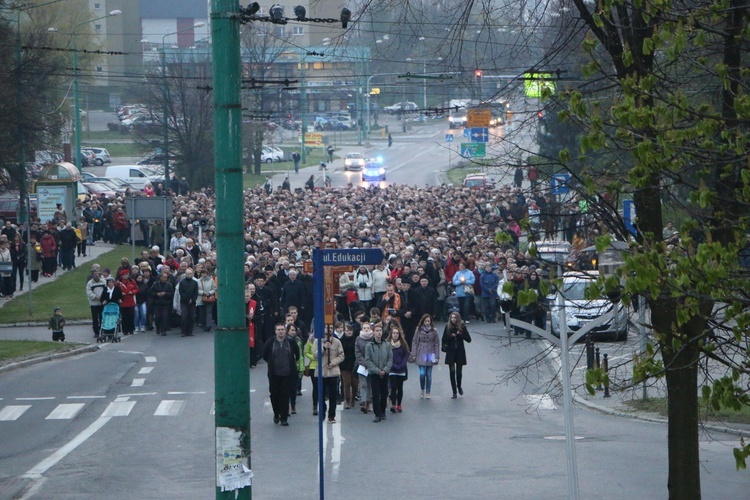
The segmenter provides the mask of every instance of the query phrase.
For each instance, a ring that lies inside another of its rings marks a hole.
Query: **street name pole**
[[[218,298],[218,323],[214,340],[215,381],[216,499],[251,499],[250,434],[249,362],[248,335],[245,324],[243,253],[243,210],[241,140],[241,74],[239,4],[236,0],[211,0],[211,30],[212,36],[214,127],[215,147],[214,151],[215,171]]]

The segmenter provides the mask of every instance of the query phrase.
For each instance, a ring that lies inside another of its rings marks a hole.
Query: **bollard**
[[[596,347],[595,352],[595,368],[597,368],[601,367],[600,348]],[[601,384],[600,382],[595,390],[602,390],[603,388]]]
[[[594,368],[594,343],[591,338],[590,333],[586,337],[586,355],[587,369],[590,370]]]
[[[604,373],[608,373],[608,354],[606,353],[604,354],[603,367]],[[604,387],[604,398],[609,398],[610,396],[609,385],[609,381],[607,380]]]

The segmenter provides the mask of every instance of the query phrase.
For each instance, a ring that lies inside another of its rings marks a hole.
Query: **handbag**
[[[474,295],[474,289],[473,285],[464,285],[464,291],[465,295]]]
[[[210,304],[215,303],[217,299],[216,294],[216,293],[212,294],[203,294],[202,300],[204,304]],[[200,287],[204,289],[202,282]]]
[[[448,347],[447,344],[443,343],[441,346],[441,351],[445,353],[448,351]]]

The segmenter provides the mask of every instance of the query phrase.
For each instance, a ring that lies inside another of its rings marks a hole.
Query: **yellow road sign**
[[[318,146],[323,146],[323,133],[305,133],[305,145]]]
[[[472,108],[467,111],[467,122],[466,126],[469,128],[484,128],[490,126],[490,122],[492,118],[492,114],[490,109],[482,108]]]
[[[379,95],[380,93],[380,88],[372,88],[370,91],[370,95]]]

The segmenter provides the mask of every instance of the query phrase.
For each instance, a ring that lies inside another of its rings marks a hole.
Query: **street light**
[[[205,26],[204,22],[200,21],[189,27],[166,34],[162,37],[161,52],[162,74],[163,110],[163,141],[164,169],[164,191],[168,193],[169,187],[169,128],[168,124],[169,108],[169,87],[167,82],[166,65],[166,50],[165,43],[168,36],[174,35],[197,28]]]
[[[75,154],[74,163],[80,172],[82,171],[81,152],[81,128],[79,106],[79,86],[78,63],[78,53],[77,44],[75,36],[75,29],[79,26],[110,17],[113,17],[122,14],[122,10],[111,10],[108,14],[73,25],[70,33],[73,39],[73,65],[74,87],[74,118],[75,140]]]

